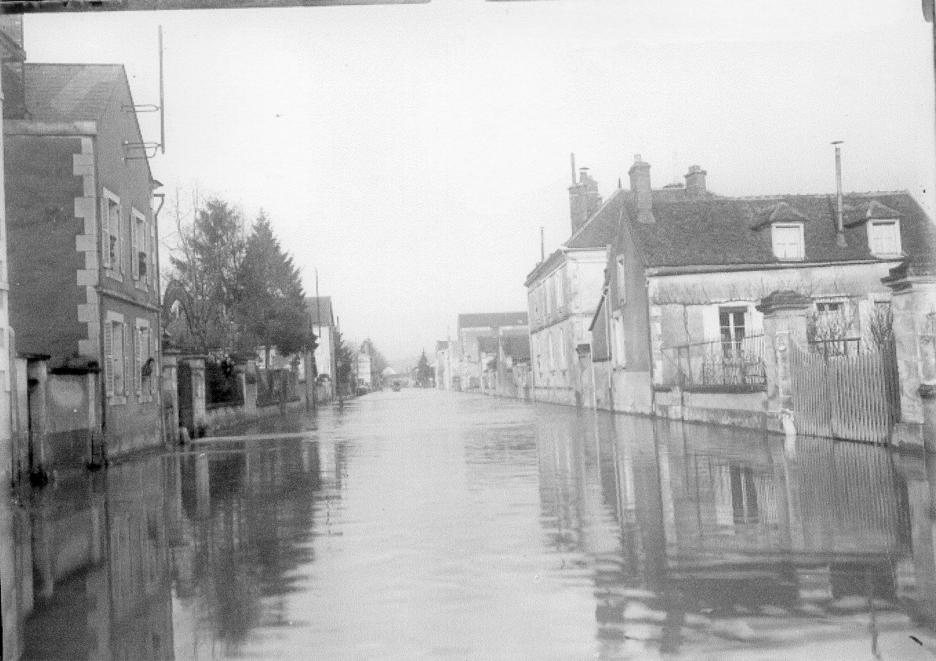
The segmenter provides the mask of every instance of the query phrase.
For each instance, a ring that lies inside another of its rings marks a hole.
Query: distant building
[[[497,313],[467,313],[458,315],[457,343],[453,379],[457,380],[458,385],[456,389],[467,390],[480,390],[482,385],[481,378],[484,369],[481,362],[482,352],[478,342],[479,338],[494,338],[510,336],[525,336],[529,334],[528,316],[527,312],[499,312]]]
[[[337,340],[335,319],[331,296],[306,298],[306,305],[312,330],[316,337],[317,344],[314,355],[315,372],[314,376],[320,384],[320,390],[325,396],[326,400],[332,400],[335,395],[335,385],[337,377]],[[310,370],[306,368],[305,374],[309,374]]]
[[[101,369],[100,387],[81,405],[95,412],[79,421],[65,411],[55,415],[49,442],[54,458],[87,459],[88,419],[105,430],[108,453],[117,454],[160,443],[159,378],[158,235],[152,201],[156,183],[151,173],[126,73],[122,65],[26,63],[21,56],[6,63],[3,74],[6,206],[9,235],[10,314],[19,353],[49,356],[50,371],[65,374]],[[4,33],[22,49],[22,25]]]
[[[372,361],[370,355],[362,351],[357,355],[356,364],[357,387],[360,389],[369,390],[373,389],[372,372]]]
[[[452,343],[447,340],[436,341],[434,367],[435,385],[437,389],[453,390],[453,368]]]

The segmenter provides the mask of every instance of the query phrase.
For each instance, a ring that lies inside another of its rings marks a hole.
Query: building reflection
[[[605,655],[680,653],[751,644],[784,646],[782,631],[795,625],[807,638],[813,625],[827,637],[829,624],[860,616],[869,621],[869,644],[876,645],[876,626],[892,626],[907,609],[931,624],[936,605],[932,476],[924,472],[922,460],[897,461],[891,451],[871,445],[802,438],[785,451],[783,440],[715,427],[633,417],[596,415],[579,417],[574,428],[538,427],[543,523],[548,542],[558,554],[576,554],[593,572],[598,642]],[[854,635],[843,625],[837,636]]]
[[[313,561],[321,500],[336,493],[321,494],[324,486],[332,490],[346,470],[346,448],[335,442],[323,453],[317,442],[295,440],[289,442],[231,446],[156,456],[116,465],[98,473],[61,476],[51,488],[38,492],[32,503],[0,510],[2,550],[4,658],[132,659],[137,660],[184,658],[237,654],[254,628],[282,626],[292,617],[281,608],[285,595],[297,589],[297,567]]]

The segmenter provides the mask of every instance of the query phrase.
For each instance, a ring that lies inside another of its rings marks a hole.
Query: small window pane
[[[804,257],[802,225],[775,225],[772,229],[773,252],[778,259],[800,260]]]

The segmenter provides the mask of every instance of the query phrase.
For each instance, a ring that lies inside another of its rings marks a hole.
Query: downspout
[[[159,242],[158,219],[159,214],[164,205],[165,199],[165,193],[155,193],[151,196],[160,200],[159,206],[153,213],[154,237],[154,256],[153,263],[155,279],[156,297],[156,306],[159,310],[156,314],[156,335],[157,359],[154,367],[158,367],[158,376],[156,380],[157,388],[156,399],[159,430],[164,443],[168,442],[167,433],[165,426],[165,413],[163,407],[162,337],[161,316],[162,310],[160,273],[159,268]]]
[[[610,294],[610,283],[605,288],[605,308],[606,330],[606,340],[609,356],[609,361],[610,367],[608,371],[609,412],[615,412],[614,401],[613,373],[614,371],[614,358],[612,318],[610,309],[612,304]]]
[[[105,466],[107,462],[107,422],[106,359],[104,348],[104,331],[106,320],[106,312],[103,304],[104,264],[102,244],[103,240],[103,228],[102,207],[103,193],[99,170],[98,151],[98,142],[96,134],[92,139],[92,152],[94,156],[95,204],[95,212],[97,231],[97,248],[99,252],[98,267],[98,281],[95,291],[97,295],[99,316],[99,354],[101,358],[100,373],[102,378],[98,379],[98,389],[101,415],[100,416],[100,466]],[[91,463],[96,464],[93,454],[93,442]]]

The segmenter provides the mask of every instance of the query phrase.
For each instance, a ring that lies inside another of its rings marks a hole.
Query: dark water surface
[[[202,443],[182,451],[120,464],[95,475],[60,476],[53,487],[2,511],[6,577],[15,576],[19,614],[16,643],[23,658],[114,659],[312,658],[317,659],[587,659],[662,658],[741,659],[936,659],[936,529],[934,525],[936,471],[921,459],[903,458],[874,446],[806,438],[787,448],[782,439],[753,433],[432,391],[407,390],[369,395],[316,416],[278,421],[266,434]]]

